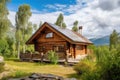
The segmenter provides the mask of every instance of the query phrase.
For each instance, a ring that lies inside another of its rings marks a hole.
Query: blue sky
[[[18,10],[18,7],[23,4],[29,4],[31,7],[32,15],[29,21],[30,21],[34,24],[35,24],[39,25],[40,21],[44,22],[55,23],[56,20],[59,14],[62,13],[64,16],[64,22],[66,23],[67,27],[67,28],[71,29],[73,25],[74,21],[78,20],[79,24],[77,25],[82,26],[83,26],[83,35],[89,38],[101,37],[102,36],[109,35],[115,28],[119,33],[120,31],[120,0],[85,0],[11,0],[11,2],[7,4],[7,6],[9,10],[9,14],[8,18],[9,18],[13,25],[15,25],[15,15]]]
[[[77,1],[75,0],[11,0],[11,2],[7,5],[9,10],[13,11],[17,11],[19,6],[23,4],[29,4],[30,5],[33,12],[34,13],[41,13],[50,12],[61,11],[63,10],[59,7],[66,8],[67,8],[72,5],[76,5],[77,3]],[[82,0],[80,1],[82,6],[81,7],[81,8],[85,6],[86,5],[88,1],[93,1],[91,0],[86,1],[88,0]],[[68,12],[63,12],[66,13]]]
[[[63,0],[65,1],[57,0],[33,0],[35,1],[31,0],[11,0],[11,1],[8,5],[8,7],[10,10],[17,11],[19,6],[23,4],[28,4],[32,7],[30,8],[41,11],[44,11],[45,9],[50,10],[50,9],[45,6],[47,5],[51,5],[58,4],[65,5],[69,5],[73,4],[71,5],[76,4],[76,1],[74,0]],[[51,10],[51,11],[52,11],[53,10]]]

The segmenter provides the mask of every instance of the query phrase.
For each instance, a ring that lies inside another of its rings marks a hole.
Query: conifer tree
[[[76,20],[73,24],[72,31],[78,32],[78,21]]]
[[[110,46],[110,50],[113,49],[117,48],[118,45],[120,40],[119,38],[119,34],[115,31],[117,30],[113,30],[112,35],[111,33],[110,38],[109,42],[110,40],[109,48]]]
[[[62,23],[62,28],[66,28],[67,27],[65,23]]]
[[[66,24],[64,22],[64,18],[62,13],[60,13],[55,24],[62,28],[66,28]]]
[[[40,21],[39,26],[40,28],[43,23],[42,22],[42,21]]]
[[[37,24],[33,24],[33,29],[36,31],[38,27],[37,28]]]

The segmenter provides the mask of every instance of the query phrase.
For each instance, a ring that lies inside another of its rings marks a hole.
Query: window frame
[[[50,32],[46,34],[45,36],[46,40],[48,38],[53,38],[54,35],[53,32]]]
[[[84,50],[83,45],[77,45],[76,48],[76,50],[83,50],[83,48]]]
[[[45,51],[45,46],[39,46],[39,51],[41,52]]]
[[[64,45],[55,45],[54,47],[53,45],[53,50],[56,52],[64,52],[65,50],[64,46],[65,47]]]

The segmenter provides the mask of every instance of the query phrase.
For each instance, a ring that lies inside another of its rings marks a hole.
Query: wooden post
[[[43,62],[44,56],[43,52],[41,52],[41,64]]]
[[[87,54],[87,45],[85,45],[85,54]]]
[[[67,49],[65,52],[65,60],[68,64],[68,59],[69,53]]]
[[[74,44],[73,43],[73,47],[74,59],[76,58],[76,50],[75,49],[76,45]]]

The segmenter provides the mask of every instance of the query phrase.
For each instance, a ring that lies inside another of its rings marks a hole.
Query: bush
[[[75,64],[74,69],[77,73],[77,74],[81,75],[91,70],[91,65],[86,61],[81,61],[76,65]]]
[[[5,55],[6,52],[8,48],[8,44],[6,40],[2,39],[0,39],[0,53],[1,55]]]
[[[4,63],[2,63],[4,62],[0,63],[0,74],[3,70],[4,72]]]
[[[81,76],[82,80],[100,80],[100,76],[99,71],[98,73],[95,69],[94,71],[90,71],[89,73],[89,71],[85,73]]]
[[[82,61],[78,64],[76,65],[74,69],[75,69],[78,74],[80,75],[82,80],[120,80],[120,50],[118,49],[116,49],[109,51],[109,48],[105,46],[99,46],[98,48],[97,46],[94,50],[94,53],[96,57],[95,64],[94,64],[90,62],[92,61],[89,57],[87,61],[89,62]]]
[[[58,56],[55,51],[51,51],[53,50],[49,51],[48,52],[48,59],[49,59],[51,63],[56,64],[58,63]]]
[[[103,80],[120,80],[120,52],[118,51],[114,51],[114,54],[112,50],[111,56],[109,56],[107,61],[104,62],[108,62],[103,66],[101,66],[101,75]]]
[[[120,80],[120,66],[118,66],[115,64],[113,64],[110,68],[106,69],[105,68],[105,72],[104,70],[102,77],[103,75],[103,80]]]
[[[85,59],[81,61],[76,65],[75,65],[74,69],[80,77],[79,76],[80,80],[99,80],[99,75],[100,77],[99,72],[98,66],[96,69],[96,63],[92,61],[89,61],[89,59]]]
[[[118,49],[116,49],[109,51],[109,48],[105,46],[101,46],[97,47],[94,51],[95,56],[96,54],[96,63],[97,63],[95,67],[99,69],[99,75],[102,76],[98,78],[101,80],[120,80],[120,64],[119,66],[120,62],[120,51],[119,53]],[[101,68],[98,68],[99,67]]]

